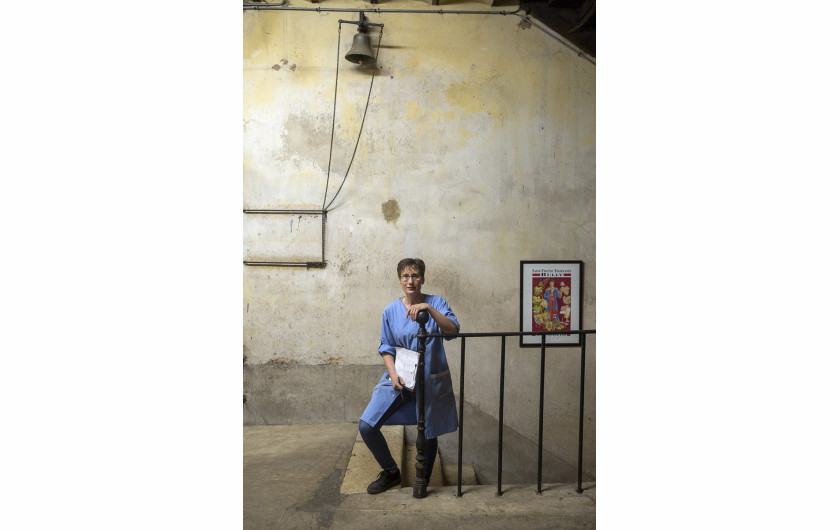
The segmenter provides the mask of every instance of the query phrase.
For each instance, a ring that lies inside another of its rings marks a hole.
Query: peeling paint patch
[[[289,159],[297,158],[309,161],[312,155],[312,146],[321,144],[329,141],[331,113],[315,114],[304,111],[299,114],[289,114],[284,124],[284,129],[281,133],[282,145],[279,156]],[[318,168],[318,172],[326,172]],[[313,160],[312,164],[317,165]]]
[[[395,225],[401,214],[400,208],[396,200],[391,199],[381,204],[383,216],[386,221]]]
[[[287,59],[283,59],[279,64],[275,64],[270,67],[277,72],[281,69],[285,69],[292,72],[296,71],[296,64],[291,64],[289,67],[289,62]]]
[[[329,358],[326,362],[325,364],[333,366],[338,365],[341,363],[340,359],[333,358]]]
[[[521,29],[526,30],[531,28],[532,24],[523,18],[519,23],[518,26]]]

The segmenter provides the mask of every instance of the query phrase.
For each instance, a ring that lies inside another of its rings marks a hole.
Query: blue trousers
[[[386,441],[381,431],[382,426],[410,397],[410,393],[404,391],[380,418],[376,425],[372,426],[360,419],[359,426],[359,431],[366,445],[382,469],[386,471],[393,471],[398,470],[398,466],[392,457]],[[424,454],[425,458],[425,480],[429,481],[436,458],[438,445],[438,438],[426,439]]]

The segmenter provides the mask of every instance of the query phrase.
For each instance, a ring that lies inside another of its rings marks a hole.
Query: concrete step
[[[358,432],[340,491],[343,494],[366,493],[367,487],[378,475],[381,469]],[[383,426],[381,430],[385,438],[392,456],[396,462],[400,463],[400,469],[402,476],[401,487],[414,487],[416,472],[416,445],[406,443],[403,426]],[[448,484],[457,484],[457,467],[447,466],[445,470],[442,465],[439,451],[429,486],[444,486]],[[462,474],[463,484],[478,484],[473,467],[464,466]],[[447,481],[445,473],[452,476],[451,482]]]
[[[404,454],[404,458],[401,470],[402,474],[402,487],[413,487],[415,483],[416,473],[416,460],[417,452],[416,445],[412,444],[406,444]],[[442,486],[446,485],[440,464],[440,455],[438,451],[434,468],[432,470],[432,475],[430,478],[429,486]]]
[[[366,493],[368,485],[376,479],[381,469],[362,439],[358,431],[352,452],[340,490],[340,494]],[[403,426],[382,426],[381,431],[385,438],[392,456],[396,462],[403,462],[405,451],[404,430]]]
[[[462,486],[471,485],[478,485],[479,483],[474,466],[470,465],[462,464],[462,473],[461,482]],[[445,485],[450,486],[457,486],[458,476],[458,465],[445,465],[442,470],[443,472]]]
[[[429,486],[456,486],[458,478],[458,469],[457,465],[441,465],[441,456],[439,448],[436,460],[435,467],[433,468]],[[408,443],[405,450],[405,459],[403,465],[403,476],[402,485],[413,487],[416,474],[416,446]],[[462,485],[479,485],[474,467],[471,465],[462,464]]]

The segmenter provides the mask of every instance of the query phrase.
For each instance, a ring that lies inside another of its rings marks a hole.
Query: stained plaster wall
[[[519,260],[562,259],[584,260],[583,327],[595,329],[595,66],[516,16],[486,15],[367,14],[371,22],[385,24],[363,132],[346,182],[336,197],[353,151],[370,85],[371,68],[355,66],[343,59],[357,28],[341,24],[341,58],[337,61],[339,19],[358,20],[353,13],[244,11],[244,209],[320,209],[324,203],[328,162],[331,168],[326,202],[336,196],[327,218],[324,241],[326,268],[243,266],[245,423],[357,420],[382,369],[377,350],[382,307],[401,295],[394,266],[402,257],[421,256],[428,265],[424,292],[446,296],[466,332],[519,331]],[[577,462],[579,349],[551,348],[547,351],[545,449],[569,462]],[[320,260],[320,219],[314,216],[257,216],[245,214],[245,260]],[[505,424],[532,441],[538,439],[539,349],[519,349],[517,340],[506,341]],[[468,339],[465,399],[482,412],[498,418],[499,339]],[[595,337],[587,342],[584,470],[595,475]],[[461,346],[454,340],[447,349],[457,392]],[[329,148],[337,63],[339,67],[333,150]],[[423,2],[388,2],[387,9],[429,9]],[[444,9],[499,10],[482,4],[453,3]],[[335,1],[329,7],[365,8],[368,4]],[[378,28],[371,29],[373,43],[378,41]],[[299,0],[293,6],[316,6]]]

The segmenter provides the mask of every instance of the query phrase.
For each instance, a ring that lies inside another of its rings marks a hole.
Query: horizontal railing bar
[[[486,333],[454,333],[448,334],[444,333],[430,334],[432,333],[427,334],[427,337],[444,337],[448,338],[469,337],[498,337],[521,336],[561,335],[574,334],[595,334],[597,330],[562,330],[564,331],[544,332],[508,332]]]

